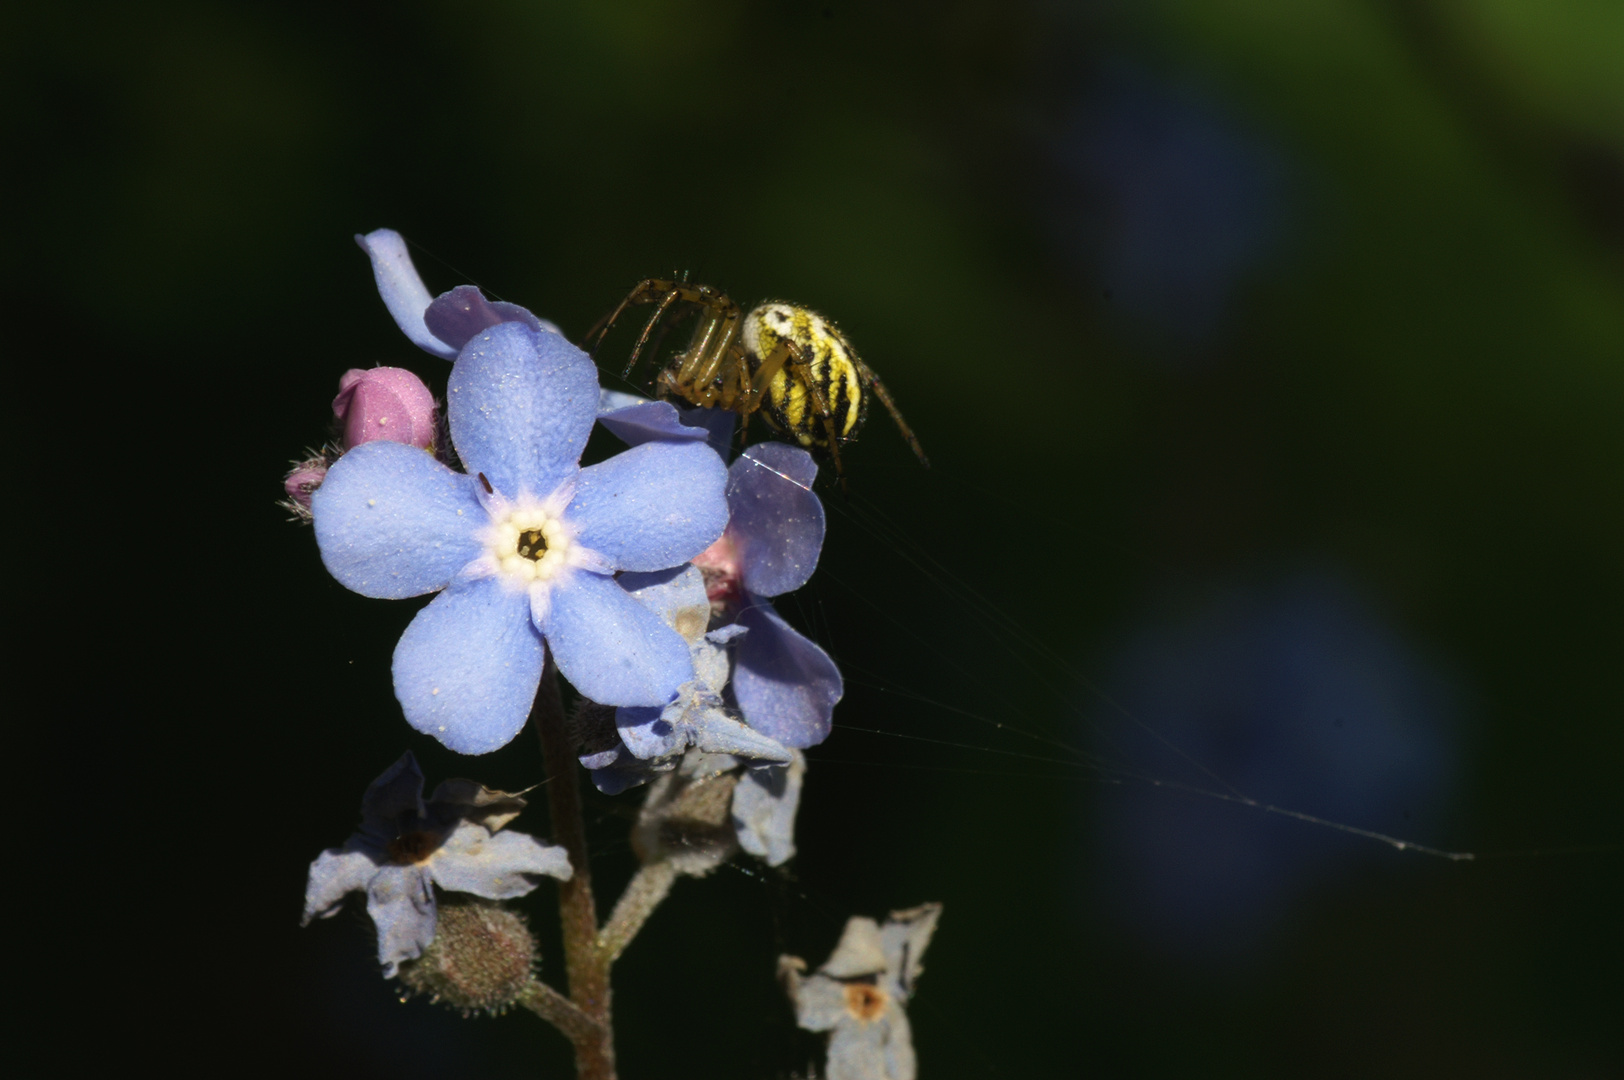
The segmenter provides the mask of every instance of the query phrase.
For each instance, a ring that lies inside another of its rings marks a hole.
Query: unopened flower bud
[[[406,987],[461,1011],[465,1016],[477,1011],[502,1013],[521,996],[533,979],[537,958],[536,944],[522,916],[492,901],[459,895],[453,898],[441,893],[434,939],[418,959],[401,964],[398,977]]]
[[[339,394],[333,401],[334,412],[342,424],[342,447],[347,450],[367,442],[385,440],[404,443],[427,449],[432,446],[436,428],[434,397],[421,380],[409,371],[390,366],[368,369],[351,369],[341,377]]]
[[[284,491],[286,498],[279,504],[290,512],[297,519],[308,523],[311,519],[311,497],[324,480],[330,461],[324,454],[315,454],[308,458],[295,463],[284,479]]]

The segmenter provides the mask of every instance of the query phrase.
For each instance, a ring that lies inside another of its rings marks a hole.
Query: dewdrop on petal
[[[340,393],[333,400],[334,413],[342,425],[341,444],[345,451],[368,442],[383,440],[403,443],[425,449],[432,448],[436,430],[436,412],[434,398],[424,383],[410,371],[390,366],[368,369],[350,369],[340,378]]]

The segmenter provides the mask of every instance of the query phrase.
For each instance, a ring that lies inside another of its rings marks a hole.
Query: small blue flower
[[[584,696],[609,705],[664,706],[694,673],[686,641],[614,581],[615,571],[657,571],[685,563],[720,536],[727,522],[726,473],[717,455],[701,443],[651,442],[584,469],[577,464],[596,417],[599,390],[592,360],[558,334],[520,319],[482,329],[464,343],[449,378],[447,411],[452,442],[468,473],[454,472],[418,449],[394,442],[370,442],[348,452],[331,468],[311,504],[322,562],[343,585],[366,596],[395,599],[440,592],[413,620],[394,651],[394,687],[409,723],[458,752],[478,755],[504,746],[525,724],[549,647],[561,672]],[[427,326],[454,322],[468,296],[454,291],[429,305]]]
[[[710,596],[717,613],[749,631],[733,639],[734,660],[731,692],[746,723],[791,749],[821,744],[831,730],[833,708],[843,696],[843,680],[826,652],[785,622],[768,599],[803,586],[816,568],[827,524],[822,504],[812,489],[818,466],[805,449],[766,441],[745,449],[729,468],[727,491],[730,519],[724,536],[693,561],[706,574]],[[723,453],[731,432],[732,414],[710,409],[678,409],[665,402],[639,402],[618,394],[602,402],[600,423],[630,444],[707,442]]]
[[[893,912],[883,927],[863,916],[850,919],[833,954],[812,976],[804,976],[805,962],[796,957],[781,956],[778,968],[796,1012],[798,1026],[810,1031],[830,1033],[825,1074],[831,1080],[915,1080],[917,1072],[909,1022],[903,1008],[911,996],[922,967],[919,962],[933,934],[942,905],[928,904],[907,911]]]
[[[543,874],[566,880],[573,874],[563,847],[546,845],[524,833],[500,831],[526,805],[522,798],[459,779],[440,784],[426,805],[422,797],[423,776],[412,754],[407,753],[371,784],[363,800],[361,828],[340,848],[327,850],[310,865],[302,924],[335,914],[348,892],[362,891],[378,933],[379,960],[387,977],[395,977],[399,963],[418,957],[434,938],[438,915],[434,887],[498,900],[526,895],[537,886],[531,875]]]

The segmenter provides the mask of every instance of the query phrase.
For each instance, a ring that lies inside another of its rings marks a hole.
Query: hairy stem
[[[580,799],[574,749],[568,736],[554,663],[549,650],[532,717],[540,737],[548,780],[546,784],[554,839],[567,850],[574,876],[558,886],[561,924],[570,1003],[593,1023],[589,1026],[559,1027],[571,1040],[576,1053],[578,1076],[584,1080],[615,1080],[615,1070],[610,1010],[609,961],[597,947],[598,932]]]
[[[602,1031],[599,1024],[553,988],[537,980],[533,980],[515,1002],[520,1006],[533,1012],[556,1027],[570,1039],[572,1044],[593,1039]]]
[[[666,898],[678,874],[669,862],[662,860],[640,868],[619,900],[598,938],[598,950],[605,964],[612,964],[641,929],[658,905]]]

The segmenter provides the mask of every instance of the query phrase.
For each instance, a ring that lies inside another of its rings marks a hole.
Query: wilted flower
[[[863,916],[850,919],[833,954],[812,976],[805,976],[806,963],[797,957],[781,956],[778,970],[797,1013],[797,1024],[805,1030],[830,1032],[825,1076],[830,1080],[916,1080],[916,1062],[905,1008],[922,968],[919,961],[933,934],[942,905],[928,904],[904,911],[893,912],[883,927]]]
[[[353,449],[333,465],[312,503],[323,562],[340,582],[365,596],[402,598],[445,590],[412,621],[394,652],[394,687],[410,724],[460,753],[486,753],[509,742],[525,723],[549,646],[561,672],[584,696],[607,704],[664,706],[693,673],[687,642],[613,580],[616,570],[655,571],[682,564],[716,540],[726,524],[725,471],[716,455],[700,444],[646,444],[582,470],[577,463],[595,419],[599,392],[592,360],[559,335],[515,320],[482,330],[464,346],[448,380],[450,438],[468,474],[454,472],[426,454],[394,442],[371,442]],[[436,300],[427,323],[438,324]]]
[[[426,449],[431,449],[436,432],[436,410],[433,395],[416,375],[403,369],[391,367],[377,367],[370,369],[351,369],[341,377],[339,393],[333,402],[333,410],[341,425],[341,446],[346,450],[371,441],[388,440]]]
[[[378,955],[387,977],[394,977],[401,962],[419,957],[435,936],[438,909],[433,886],[496,900],[524,896],[536,887],[532,875],[543,874],[566,880],[573,875],[564,848],[547,845],[524,833],[501,831],[526,804],[519,796],[491,790],[466,779],[440,783],[426,805],[422,797],[423,777],[413,755],[408,752],[370,785],[363,800],[361,828],[340,848],[327,850],[310,865],[303,923],[334,914],[348,892],[363,891],[378,934]]]
[[[793,759],[785,765],[751,769],[743,774],[733,793],[732,822],[739,845],[748,853],[762,859],[770,866],[780,866],[795,855],[794,828],[807,766],[805,756],[798,750],[792,750]]]

